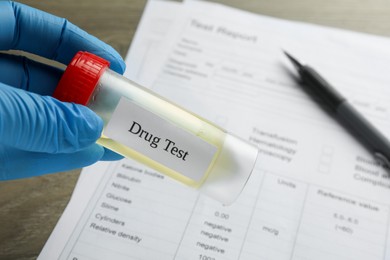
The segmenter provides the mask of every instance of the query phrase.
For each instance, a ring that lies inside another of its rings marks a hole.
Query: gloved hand
[[[68,170],[89,165],[99,160],[110,160],[122,157],[94,143],[101,134],[103,125],[102,121],[96,114],[86,107],[74,104],[61,102],[51,97],[63,71],[19,56],[4,54],[0,54],[0,180],[15,179]],[[125,66],[123,60],[114,49],[80,29],[66,20],[15,2],[5,1],[0,1],[0,50],[21,50],[67,64],[79,50],[88,51],[111,61],[111,69],[123,74]]]

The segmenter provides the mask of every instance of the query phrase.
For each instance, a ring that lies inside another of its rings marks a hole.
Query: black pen
[[[312,68],[310,66],[304,65],[299,62],[289,54],[284,51],[285,54],[289,59],[297,70],[303,83],[309,87],[320,98],[324,100],[325,102],[335,114],[335,116],[339,118],[353,131],[355,131],[365,144],[373,153],[375,157],[389,167],[390,167],[390,141],[380,132],[360,113],[335,89]]]

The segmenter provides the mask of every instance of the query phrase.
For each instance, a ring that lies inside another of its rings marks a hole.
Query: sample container
[[[97,142],[103,146],[124,156],[135,160],[185,184],[194,188],[226,205],[232,203],[238,196],[244,187],[254,167],[257,158],[258,150],[255,146],[229,133],[212,123],[190,112],[115,72],[109,69],[109,62],[102,58],[87,52],[78,52],[66,69],[54,93],[54,97],[65,102],[72,102],[88,106],[104,120],[104,126],[102,136]]]

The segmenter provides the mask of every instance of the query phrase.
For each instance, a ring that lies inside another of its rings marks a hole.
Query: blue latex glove
[[[68,170],[89,165],[99,160],[122,158],[115,154],[94,143],[101,134],[103,125],[102,120],[93,112],[86,107],[74,104],[61,102],[51,97],[54,90],[62,74],[61,70],[19,56],[0,54],[0,180],[15,179]],[[114,49],[80,29],[66,20],[15,2],[0,1],[0,50],[21,50],[58,61],[64,64],[68,64],[77,51],[81,50],[93,53],[110,61],[112,69],[122,74],[125,67],[123,60]]]

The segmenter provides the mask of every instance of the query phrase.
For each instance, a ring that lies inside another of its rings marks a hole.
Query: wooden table
[[[0,183],[0,259],[36,259],[69,200],[81,170],[73,171],[20,180]],[[217,2],[253,12],[276,17],[313,23],[381,35],[390,36],[390,1],[376,0],[367,1],[345,0],[294,0],[243,0],[239,1],[229,0],[218,0]],[[21,2],[65,18],[92,34],[111,45],[124,57],[129,47],[146,2],[142,0],[59,0],[55,1],[45,0],[37,1],[27,0]]]

